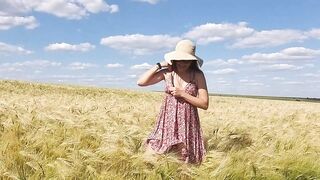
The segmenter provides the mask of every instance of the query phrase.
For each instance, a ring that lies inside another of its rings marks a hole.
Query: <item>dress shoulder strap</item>
[[[170,74],[171,78],[170,76],[171,80],[171,84],[169,84],[173,86],[171,87],[175,87],[174,82],[174,76],[173,75],[174,71],[170,72]]]
[[[175,87],[174,86],[173,72],[167,72],[165,75],[165,82],[167,86]]]

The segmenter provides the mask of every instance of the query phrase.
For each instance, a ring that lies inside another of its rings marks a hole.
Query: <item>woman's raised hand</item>
[[[168,68],[169,71],[172,71],[172,65],[165,61],[163,61],[160,63],[163,68]]]

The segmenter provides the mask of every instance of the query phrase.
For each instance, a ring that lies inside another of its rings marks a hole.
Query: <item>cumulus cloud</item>
[[[67,19],[81,19],[86,16],[90,15],[90,13],[94,13],[105,12],[114,13],[119,11],[119,6],[114,4],[110,5],[103,0],[28,0],[18,1],[4,0],[0,2],[0,15],[11,16],[15,16],[27,14],[33,12],[31,11],[43,12]]]
[[[9,63],[4,63],[0,64],[0,72],[15,72],[28,70],[33,69],[42,69],[52,67],[58,67],[62,65],[60,64],[62,63],[53,61],[45,60],[34,60],[32,61],[28,61]]]
[[[285,78],[281,77],[273,77],[272,80],[285,80]]]
[[[294,81],[286,81],[288,82],[283,82],[283,84],[290,85],[300,85],[304,84],[304,82]]]
[[[255,32],[250,36],[237,40],[233,45],[232,43],[231,47],[236,48],[241,48],[260,47],[269,47],[281,45],[286,44],[292,42],[300,41],[304,40],[308,38],[302,31],[294,30],[286,29],[288,30],[274,30]]]
[[[78,62],[74,62],[70,64],[69,65],[69,69],[74,70],[82,70],[91,68],[96,67],[98,66],[96,64],[86,63]]]
[[[243,82],[241,83],[246,82],[250,82],[250,80],[246,79],[240,79],[239,82]]]
[[[137,75],[135,74],[131,74],[127,76],[131,79],[137,78]]]
[[[226,40],[231,39],[235,39],[248,36],[254,32],[254,29],[247,27],[247,23],[243,22],[241,22],[237,24],[226,23],[222,24],[209,23],[192,28],[192,30],[184,34],[183,37],[196,40],[198,44],[207,44],[213,42],[217,42]]]
[[[81,19],[82,17],[87,15],[87,13],[86,9],[74,3],[68,1],[60,0],[56,1],[52,0],[45,1],[37,0],[39,1],[34,1],[31,3],[32,5],[33,10],[41,12],[45,12],[49,14],[52,14],[58,17],[63,17],[69,19]]]
[[[274,64],[272,65],[266,65],[261,67],[262,70],[269,70],[273,71],[284,70],[298,70],[304,68],[300,66],[297,66],[289,64]]]
[[[111,78],[110,79],[114,77],[113,75],[72,75],[68,74],[70,75],[66,74],[58,74],[56,75],[51,75],[48,77],[53,78],[69,79],[75,79],[82,78],[86,79],[91,78],[103,78],[107,79]]]
[[[306,74],[302,74],[302,76],[307,77],[320,78],[320,73],[304,73]]]
[[[263,83],[255,82],[248,82],[243,85],[250,86],[264,86],[264,84]]]
[[[233,74],[239,71],[236,70],[231,68],[224,68],[226,69],[222,69],[211,71],[207,71],[207,73],[219,75]]]
[[[156,4],[161,0],[133,0],[139,2],[143,2],[151,4]]]
[[[54,80],[52,81],[62,82],[75,83],[75,82],[83,84],[96,86],[108,84],[119,84],[123,82],[125,80],[130,78],[128,77],[117,77],[113,75],[97,74],[80,74],[82,75],[76,74],[78,75],[70,74],[57,74],[55,75],[44,76],[43,75],[44,79]]]
[[[64,18],[69,19],[81,19],[86,16],[87,16],[91,13],[108,12],[113,13],[118,12],[119,9],[117,5],[109,5],[102,0],[75,0],[77,1],[69,0],[50,0],[44,1],[40,0],[36,1],[32,0],[33,2],[31,3],[34,10],[37,11],[55,15],[55,16]]]
[[[135,54],[136,55],[143,55],[159,51],[167,50],[173,48],[180,39],[179,37],[172,37],[168,35],[150,35],[150,36],[139,34],[135,34],[131,35],[123,35],[106,37],[101,39],[100,43],[111,48],[122,51]]]
[[[311,37],[313,38],[320,39],[320,29],[313,29],[309,31],[306,33],[306,34]]]
[[[243,62],[237,59],[229,59],[225,60],[221,59],[217,59],[215,60],[205,61],[204,63],[205,65],[214,66],[229,66],[234,65],[243,64]]]
[[[242,84],[240,85],[251,86],[264,86],[264,83],[258,82],[257,82],[254,80],[245,79],[241,79],[238,81]]]
[[[31,9],[27,4],[20,0],[1,0],[0,3],[0,15],[6,16],[9,15],[14,15],[26,13],[30,11]]]
[[[246,55],[242,56],[241,60],[247,60],[254,63],[273,63],[274,61],[289,60],[301,60],[312,59],[316,57],[320,56],[320,50],[308,49],[309,48],[299,47],[292,47],[284,49],[282,51],[274,53],[255,53],[250,55]]]
[[[113,5],[109,5],[103,0],[79,0],[79,2],[88,12],[93,13],[105,12],[114,13],[119,11],[119,9],[118,5],[112,4]]]
[[[195,40],[199,44],[203,44],[203,45],[211,43],[228,41],[232,44],[228,47],[235,48],[258,48],[273,47],[290,43],[297,42],[302,42],[309,38],[315,38],[320,39],[320,29],[313,29],[308,31],[304,31],[292,29],[283,29],[263,30],[259,31],[249,27],[246,22],[240,22],[236,24],[232,23],[210,23],[204,24],[194,27],[189,31],[182,35],[183,38],[187,38]]]
[[[129,68],[131,69],[140,70],[144,70],[149,69],[153,66],[147,63],[143,63],[143,64],[134,65]]]
[[[85,52],[91,50],[95,48],[95,46],[90,44],[91,43],[82,43],[77,45],[73,45],[66,43],[55,43],[53,44],[49,44],[46,48],[45,46],[45,50],[50,51],[78,51]]]
[[[12,45],[1,42],[0,43],[0,54],[30,54],[33,52],[29,50],[27,50],[19,46]]]
[[[123,64],[115,63],[113,64],[107,64],[106,67],[109,68],[117,68],[125,66]]]
[[[18,17],[20,16],[0,16],[0,30],[7,30],[13,27],[20,26],[22,26],[26,28],[27,29],[32,29],[36,28],[39,24],[36,20],[34,16]]]
[[[311,36],[318,37],[319,32],[318,28],[308,32],[304,31],[289,29],[282,29],[258,31],[252,28],[250,28],[246,22],[240,22],[236,24],[230,23],[208,23],[193,27],[191,30],[183,34],[179,37],[174,37],[167,35],[145,35],[141,34],[121,35],[106,37],[101,39],[100,43],[111,48],[132,53],[136,55],[143,55],[161,50],[166,50],[170,48],[173,48],[178,41],[184,38],[192,39],[193,40],[200,44],[204,45],[215,42],[223,42],[227,41],[231,43],[230,47],[235,48],[269,47],[282,45],[294,42],[301,42],[311,37]]]

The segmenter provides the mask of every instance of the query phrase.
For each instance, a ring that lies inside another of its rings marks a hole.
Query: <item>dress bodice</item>
[[[185,92],[193,96],[197,96],[198,92],[198,88],[196,83],[195,82],[194,78],[193,78],[185,85],[184,90]],[[169,89],[170,87],[174,87],[174,80],[172,72],[170,74],[169,73],[165,79],[165,92],[170,95],[171,95]]]

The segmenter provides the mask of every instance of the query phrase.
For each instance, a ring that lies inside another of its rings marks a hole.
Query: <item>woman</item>
[[[140,86],[146,86],[154,84],[164,80],[166,84],[165,89],[166,94],[162,105],[160,111],[155,128],[146,141],[147,152],[153,151],[154,153],[161,154],[169,152],[173,152],[177,153],[180,159],[185,162],[188,163],[200,164],[203,160],[205,152],[202,134],[197,108],[200,108],[206,110],[208,107],[208,95],[206,81],[203,73],[199,68],[204,61],[195,55],[195,46],[191,40],[183,40],[177,43],[175,51],[165,54],[165,61],[159,63],[143,74],[140,78],[137,83]]]

